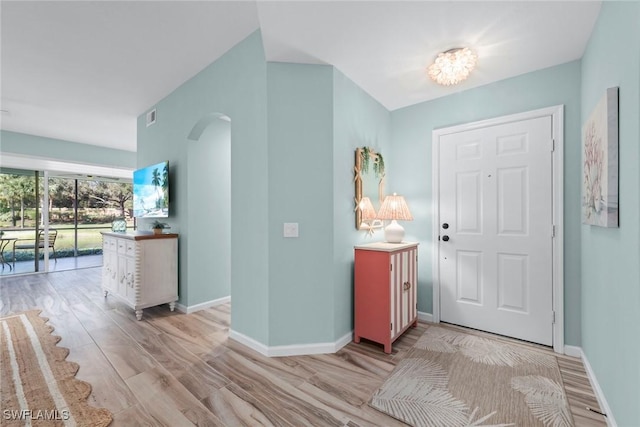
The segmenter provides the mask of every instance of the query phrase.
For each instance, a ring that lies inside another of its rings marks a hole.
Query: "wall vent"
[[[146,125],[147,127],[156,123],[156,109],[152,109],[154,110],[149,111],[146,116]]]

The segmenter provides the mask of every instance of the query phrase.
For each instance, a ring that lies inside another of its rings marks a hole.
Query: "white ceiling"
[[[392,110],[536,70],[579,59],[582,55],[600,9],[600,1],[505,1],[499,2],[469,1],[264,1],[0,1],[1,24],[1,110],[8,110],[0,116],[2,129],[132,151],[136,151],[136,118],[258,28],[262,31],[266,60],[273,61],[334,65],[388,109]],[[467,46],[478,52],[479,57],[477,69],[468,80],[455,87],[440,87],[426,76],[425,70],[438,52],[460,46]]]

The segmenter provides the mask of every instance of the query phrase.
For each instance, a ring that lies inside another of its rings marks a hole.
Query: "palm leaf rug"
[[[397,419],[414,426],[442,427],[471,426],[528,426],[561,427],[574,426],[556,358],[552,355],[519,345],[464,333],[438,326],[430,326],[394,370],[390,376],[374,394],[369,403],[372,407]]]
[[[47,319],[39,317],[40,310],[32,310],[0,318],[0,391],[2,412],[0,424],[10,426],[106,426],[111,422],[112,416],[108,410],[89,406],[86,401],[91,391],[91,385],[83,381],[74,379],[79,368],[78,364],[65,361],[70,350],[55,346],[61,337],[51,335],[53,328],[46,324]]]

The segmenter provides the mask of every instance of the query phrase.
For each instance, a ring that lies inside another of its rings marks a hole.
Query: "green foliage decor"
[[[152,224],[151,228],[154,229],[164,229],[168,227],[168,224],[166,223],[161,222],[157,220],[155,220]]]
[[[384,159],[381,153],[376,152],[367,146],[362,146],[362,170],[364,173],[368,173],[370,162],[373,157],[373,169],[375,176],[379,178],[385,176],[385,168]]]

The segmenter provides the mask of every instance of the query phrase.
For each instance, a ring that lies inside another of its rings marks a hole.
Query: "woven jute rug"
[[[519,344],[463,333],[447,327],[430,326],[394,370],[390,376],[374,394],[368,405],[408,424],[415,426],[451,427],[458,426],[546,426],[561,427],[574,425],[556,358],[551,354],[526,347]]]
[[[55,346],[61,337],[51,335],[53,328],[45,323],[48,319],[39,317],[40,310],[33,310],[6,316],[0,318],[0,352],[1,356],[0,375],[1,405],[0,424],[8,426],[107,426],[113,420],[109,410],[89,406],[86,401],[91,391],[91,385],[74,378],[80,365],[65,360],[70,350]]]

